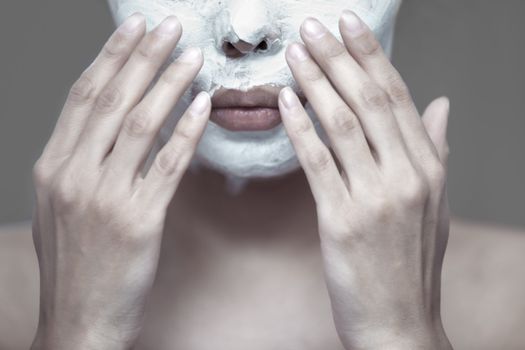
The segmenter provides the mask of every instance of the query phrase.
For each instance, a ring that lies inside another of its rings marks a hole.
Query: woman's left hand
[[[320,139],[299,100],[289,87],[281,91],[279,102],[283,122],[305,172],[316,202],[326,279],[338,333],[346,349],[452,349],[443,329],[440,312],[440,287],[442,263],[449,232],[449,218],[446,182],[448,100],[444,98],[433,101],[421,119],[405,84],[386,56],[370,29],[353,12],[345,11],[338,25],[344,42],[340,42],[316,19],[307,19],[300,29],[305,45],[294,43],[288,47],[286,57],[295,79],[301,87],[328,135],[336,159]]]

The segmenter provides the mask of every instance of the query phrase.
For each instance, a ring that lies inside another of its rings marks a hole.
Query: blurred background
[[[405,0],[399,18],[393,60],[409,85],[420,111],[435,97],[446,95],[452,100],[449,140],[451,151],[449,178],[449,193],[453,215],[474,220],[525,228],[525,70],[522,66],[525,62],[525,0]],[[2,0],[0,4],[0,203],[0,224],[30,220],[33,200],[31,169],[49,138],[70,86],[93,59],[113,29],[113,24],[104,0],[81,1],[61,0],[34,1]]]

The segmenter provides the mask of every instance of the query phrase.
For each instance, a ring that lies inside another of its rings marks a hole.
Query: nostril
[[[267,52],[270,46],[268,41],[264,40],[258,43],[256,46],[244,41],[240,40],[234,43],[226,40],[222,42],[222,49],[226,56],[232,58],[237,58],[241,57],[250,52]]]
[[[262,41],[256,48],[256,51],[266,51],[268,49],[268,45],[266,41]]]
[[[242,57],[243,55],[231,42],[225,41],[224,41],[222,45],[222,49],[224,53],[225,53],[227,57],[236,58]]]

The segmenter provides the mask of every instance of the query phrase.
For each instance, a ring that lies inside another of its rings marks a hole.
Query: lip
[[[211,112],[210,119],[223,128],[233,131],[255,131],[268,130],[275,127],[281,123],[281,118],[279,109],[275,108],[259,107],[251,107],[245,108],[238,107],[234,108],[214,108]]]
[[[218,89],[211,98],[212,108],[210,119],[220,126],[231,131],[259,131],[272,129],[282,122],[278,106],[278,97],[281,87],[265,86],[259,86],[246,91],[227,89]],[[303,106],[306,102],[306,98],[299,96]]]

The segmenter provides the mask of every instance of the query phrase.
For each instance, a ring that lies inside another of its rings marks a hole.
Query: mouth
[[[212,109],[210,119],[221,127],[231,131],[260,131],[272,129],[277,126],[282,122],[278,106],[278,97],[281,87],[265,86],[260,86],[246,91],[223,89],[218,89],[211,99],[212,105]],[[299,97],[303,105],[306,103],[306,99],[300,95]]]

